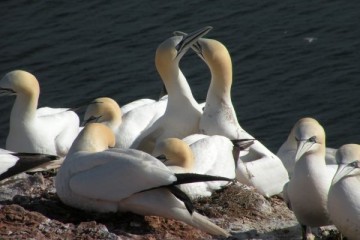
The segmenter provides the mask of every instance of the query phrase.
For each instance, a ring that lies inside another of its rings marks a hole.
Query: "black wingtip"
[[[174,196],[184,203],[184,204],[186,208],[190,214],[191,215],[192,215],[195,209],[193,204],[191,200],[186,193],[179,189],[178,187],[174,186],[169,186],[167,187]]]
[[[177,173],[179,174],[175,174],[175,175],[177,179],[173,184],[173,185],[177,185],[182,184],[199,182],[216,181],[232,181],[235,179],[226,178],[226,177],[207,175],[203,174],[189,173]]]
[[[14,166],[11,167],[4,172],[4,173],[0,174],[0,181],[13,176],[32,169],[37,167],[45,163],[56,160],[60,159],[60,157],[59,156],[43,154],[31,153],[12,153],[10,154],[19,158]]]

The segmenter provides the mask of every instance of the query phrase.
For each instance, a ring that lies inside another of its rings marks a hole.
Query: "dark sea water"
[[[326,130],[328,146],[338,147],[346,143],[360,143],[360,97],[360,1],[244,1],[240,0],[218,1],[147,1],[143,0],[133,1],[61,1],[57,0],[37,1],[4,1],[0,1],[0,76],[14,69],[24,69],[34,74],[40,82],[41,90],[39,106],[62,107],[74,107],[100,96],[112,97],[122,105],[138,98],[157,98],[162,84],[153,63],[156,47],[176,30],[190,32],[208,25],[215,27],[206,37],[217,39],[226,45],[232,55],[234,76],[232,98],[241,126],[275,152],[285,139],[294,123],[301,117],[311,116],[319,120]],[[204,101],[209,83],[210,75],[207,66],[190,50],[181,61],[181,68],[186,76],[197,100]],[[8,128],[9,115],[14,97],[1,97],[0,102],[0,147],[4,147]]]

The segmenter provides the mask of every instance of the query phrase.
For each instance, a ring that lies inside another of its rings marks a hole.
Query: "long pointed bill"
[[[187,50],[200,38],[209,32],[212,28],[211,26],[208,26],[201,29],[191,33],[185,36],[183,36],[183,38],[176,47],[177,51],[178,51],[177,56],[181,55],[179,54]]]
[[[103,116],[99,115],[101,116],[91,116],[87,119],[83,119],[85,120],[81,123],[81,126],[84,126],[89,123],[94,123],[98,122],[98,120]]]
[[[7,88],[0,88],[0,96],[7,96],[16,95],[16,92],[11,89]]]
[[[306,140],[302,140],[298,141],[298,144],[296,153],[295,157],[295,161],[298,161],[304,154],[305,153],[311,148],[314,143],[315,142],[310,142]]]
[[[344,177],[349,174],[356,168],[360,168],[360,161],[357,160],[347,164],[341,164],[339,165],[337,170],[332,181],[332,184],[334,184]]]
[[[206,62],[204,57],[202,53],[202,49],[201,46],[197,40],[191,47],[194,52],[204,61]],[[176,36],[184,36],[184,37],[188,35],[187,33],[179,31],[175,31],[172,33]]]

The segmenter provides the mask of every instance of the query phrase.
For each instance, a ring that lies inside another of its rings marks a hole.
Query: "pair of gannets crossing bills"
[[[68,150],[79,131],[79,118],[76,113],[65,108],[60,108],[56,109],[47,107],[37,109],[40,89],[38,80],[31,74],[25,71],[20,70],[16,70],[6,74],[0,81],[0,95],[17,95],[11,111],[10,120],[9,133],[6,142],[6,149],[17,152],[38,153],[55,155],[63,157],[67,154]]]
[[[199,131],[204,134],[209,135],[221,135],[227,137],[232,140],[241,139],[255,139],[241,127],[238,121],[231,99],[232,71],[232,66],[230,54],[224,45],[217,40],[201,38],[191,47],[197,54],[209,67],[211,74],[211,79],[208,91],[204,110],[199,122]],[[236,169],[237,180],[241,183],[255,187],[260,193],[268,197],[274,195],[281,193],[284,185],[288,180],[288,174],[280,159],[263,145],[260,141],[256,140],[249,148],[249,153],[240,157]],[[175,35],[185,36],[188,34],[176,31]]]
[[[227,232],[211,222],[205,217],[195,212],[189,198],[175,185],[192,182],[217,180],[232,181],[227,178],[184,173],[176,174],[169,170],[161,161],[144,152],[133,149],[110,148],[115,145],[115,137],[112,131],[102,123],[88,123],[74,142],[56,177],[56,190],[59,197],[65,204],[81,209],[102,212],[129,211],[143,215],[155,215],[179,220],[214,235],[228,236]],[[179,150],[165,144],[162,149],[166,157],[175,161],[183,161],[176,159]]]

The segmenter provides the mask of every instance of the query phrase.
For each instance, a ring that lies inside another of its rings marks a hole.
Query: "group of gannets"
[[[296,152],[291,151],[287,153],[293,155],[292,164],[289,157],[284,158],[290,168],[291,176],[290,180],[284,187],[283,193],[284,199],[290,209],[294,211],[296,217],[302,227],[303,239],[313,239],[312,227],[320,227],[334,224],[340,231],[344,235],[349,239],[359,239],[360,223],[360,192],[358,188],[360,185],[360,171],[355,169],[360,168],[360,145],[354,144],[347,144],[340,147],[334,156],[336,164],[329,160],[327,155],[325,130],[318,121],[312,118],[301,118],[294,126],[290,133],[287,141],[281,146],[284,150],[292,137],[297,143],[297,147]]]
[[[64,160],[56,176],[56,190],[59,197],[64,203],[77,208],[102,212],[129,211],[144,215],[156,215],[179,220],[214,235],[229,236],[228,232],[217,226],[194,210],[191,200],[199,197],[210,196],[212,192],[225,186],[235,179],[241,183],[251,186],[266,197],[281,194],[303,228],[303,239],[310,237],[311,227],[335,224],[345,236],[354,239],[360,229],[359,220],[360,212],[359,195],[354,186],[360,181],[359,145],[345,145],[338,150],[325,147],[325,130],[315,119],[305,118],[298,121],[291,131],[287,139],[275,155],[240,126],[231,100],[232,66],[230,54],[224,45],[217,40],[202,38],[212,27],[206,27],[189,34],[177,32],[158,46],[155,57],[156,68],[163,82],[167,94],[158,100],[140,99],[120,107],[116,101],[108,97],[97,98],[88,105],[84,117],[85,128],[80,127],[78,115],[70,109],[37,108],[40,90],[38,80],[31,74],[21,70],[15,70],[5,75],[0,82],[0,95],[17,95],[11,112],[9,133],[6,143],[6,150],[0,150],[0,180],[39,166],[44,169],[57,159]],[[192,94],[191,89],[179,66],[180,61],[191,47],[209,68],[211,77],[205,103],[199,104]]]

